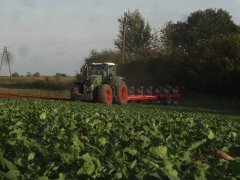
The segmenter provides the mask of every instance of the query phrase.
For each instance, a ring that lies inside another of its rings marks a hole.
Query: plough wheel
[[[171,96],[169,95],[167,95],[164,100],[164,104],[167,105],[172,105],[173,102]]]
[[[173,105],[178,105],[178,99],[173,99]]]
[[[99,102],[101,103],[108,104],[106,105],[112,104],[113,96],[112,90],[111,86],[107,84],[104,84],[100,86],[98,90],[98,92]]]
[[[116,91],[116,95],[117,95],[115,99],[115,102],[118,104],[126,104],[128,101],[128,89],[126,83],[123,81],[122,80],[119,84],[118,86],[117,84]]]

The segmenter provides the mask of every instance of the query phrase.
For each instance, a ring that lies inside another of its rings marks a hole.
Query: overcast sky
[[[166,22],[172,20],[173,22],[186,20],[187,16],[191,13],[198,10],[204,10],[208,8],[221,8],[229,12],[236,24],[240,25],[240,16],[239,12],[240,6],[240,0],[0,0],[0,52],[6,45],[11,56],[11,67],[13,72],[17,72],[24,75],[28,72],[39,72],[44,75],[53,75],[59,72],[74,75],[83,63],[85,58],[89,55],[89,51],[92,49],[100,50],[114,48],[113,42],[118,32],[118,20],[123,14],[127,10],[133,11],[137,8],[143,16],[150,24],[152,28],[162,28]],[[0,75],[7,74],[8,70],[7,64],[4,64]]]

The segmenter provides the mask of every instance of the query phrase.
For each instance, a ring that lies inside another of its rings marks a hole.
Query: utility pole
[[[125,12],[124,15],[123,21],[120,19],[118,19],[118,23],[119,22],[123,24],[123,31],[122,29],[123,33],[122,42],[121,57],[121,63],[123,64],[125,60],[125,46],[126,32],[126,25],[127,15]]]
[[[7,49],[7,47],[5,46],[3,51],[1,63],[0,70],[1,73],[2,65],[4,60],[4,56],[6,56],[9,69],[10,77],[12,76],[11,71],[9,59],[9,55]]]

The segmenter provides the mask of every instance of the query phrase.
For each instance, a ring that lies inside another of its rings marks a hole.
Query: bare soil
[[[37,93],[35,93],[19,92],[11,90],[0,90],[0,96],[1,100],[3,98],[10,98],[8,99],[17,98],[21,98],[38,99],[47,99],[52,100],[50,99],[55,100],[70,100],[70,98],[65,96],[53,95],[44,95]]]

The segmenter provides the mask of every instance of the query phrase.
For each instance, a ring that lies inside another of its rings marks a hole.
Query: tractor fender
[[[113,85],[117,86],[122,83],[123,80],[126,84],[126,79],[122,77],[118,76],[117,76],[115,80],[115,84]]]

